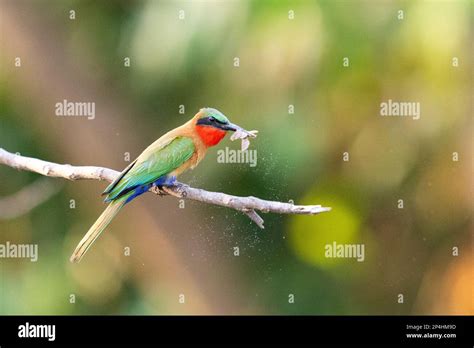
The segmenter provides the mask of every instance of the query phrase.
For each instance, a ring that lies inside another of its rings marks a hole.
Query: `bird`
[[[106,228],[121,209],[132,200],[146,192],[154,185],[160,188],[175,185],[177,176],[189,169],[193,169],[201,162],[209,148],[218,145],[228,132],[235,132],[239,134],[246,131],[241,127],[230,122],[228,118],[217,109],[208,107],[200,109],[189,121],[163,135],[150,145],[132,162],[122,172],[105,190],[102,194],[106,196],[104,200],[109,205],[103,212],[80,241],[69,260],[75,263],[80,261],[94,242]]]

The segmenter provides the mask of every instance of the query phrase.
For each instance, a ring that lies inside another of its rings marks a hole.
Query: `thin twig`
[[[189,199],[230,208],[237,210],[245,214],[262,229],[264,221],[256,211],[267,213],[269,212],[283,214],[298,214],[313,215],[332,210],[330,208],[319,205],[296,205],[289,203],[265,200],[251,196],[247,197],[235,196],[219,192],[212,192],[201,189],[191,187],[185,184],[177,182],[175,185],[161,188],[153,187],[149,190],[156,194],[163,195],[163,192],[176,197],[185,199]],[[17,169],[35,172],[45,176],[63,178],[70,180],[90,179],[95,180],[103,180],[111,182],[120,174],[119,172],[108,168],[89,166],[72,166],[68,164],[58,164],[37,159],[14,154],[0,148],[0,163]]]

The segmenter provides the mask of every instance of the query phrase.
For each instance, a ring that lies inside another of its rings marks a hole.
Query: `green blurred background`
[[[195,187],[283,201],[331,206],[333,211],[317,216],[264,215],[266,230],[261,230],[235,211],[186,200],[184,210],[175,198],[144,195],[123,210],[79,265],[68,262],[72,250],[104,208],[100,195],[106,183],[95,181],[68,182],[0,166],[0,242],[39,244],[39,261],[0,259],[0,314],[473,314],[472,173],[472,115],[473,1],[50,1],[0,0],[0,148],[59,163],[99,165],[121,170],[127,165],[126,152],[132,159],[163,133],[185,122],[204,106],[216,107],[246,129],[259,129],[259,137],[250,144],[259,153],[257,166],[217,163],[217,149],[212,150],[197,169],[179,178]],[[421,102],[421,119],[380,117],[380,103],[388,99]],[[55,117],[55,104],[63,100],[96,102],[96,119]],[[324,258],[324,246],[331,242],[365,244],[365,260]],[[28,210],[18,191],[33,187],[44,202]],[[241,146],[226,139],[218,148]],[[14,67],[15,57],[21,57],[21,67]],[[349,57],[349,67],[343,67],[343,57]],[[131,67],[124,66],[125,57],[130,57]],[[185,105],[185,114],[179,114],[179,105]],[[240,256],[234,256],[234,247],[240,247]],[[124,248],[130,248],[130,256],[124,256]],[[345,151],[351,160],[342,161]],[[237,56],[241,66],[233,66]],[[294,115],[287,111],[294,104]],[[178,302],[182,293],[186,303]]]

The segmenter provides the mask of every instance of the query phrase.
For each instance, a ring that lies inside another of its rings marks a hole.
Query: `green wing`
[[[111,201],[125,194],[142,185],[147,185],[152,183],[161,177],[175,170],[191,158],[195,150],[193,139],[186,137],[177,137],[159,150],[153,152],[144,158],[138,157],[137,160],[127,167],[117,179],[117,180],[110,184],[104,192],[107,196],[106,201]]]

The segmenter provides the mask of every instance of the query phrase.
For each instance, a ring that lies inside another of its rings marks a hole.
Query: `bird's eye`
[[[209,121],[214,122],[217,120],[215,118],[211,116],[210,118],[209,116]]]

